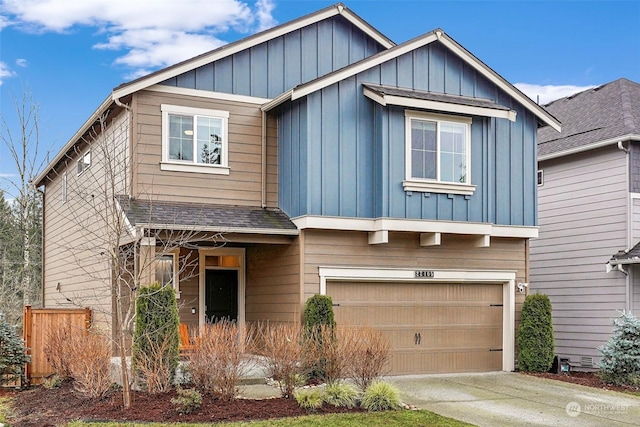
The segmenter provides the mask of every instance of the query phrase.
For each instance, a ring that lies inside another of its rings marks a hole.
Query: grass
[[[0,423],[7,423],[6,418],[6,417],[9,413],[9,404],[11,399],[9,398],[0,398]]]
[[[419,427],[425,426],[446,427],[459,427],[472,425],[436,414],[428,411],[417,411],[401,410],[384,412],[355,414],[347,414],[315,415],[300,417],[249,422],[240,422],[215,424],[216,427],[343,427],[363,426],[370,427],[412,426]],[[149,423],[141,424],[107,423],[84,423],[79,421],[70,423],[66,427],[121,427],[125,426],[136,427],[201,427],[214,424],[189,424],[185,423],[175,424]]]

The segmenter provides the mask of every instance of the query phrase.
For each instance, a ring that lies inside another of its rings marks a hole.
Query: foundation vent
[[[583,356],[581,357],[580,366],[583,367],[593,367],[593,358],[589,356]]]

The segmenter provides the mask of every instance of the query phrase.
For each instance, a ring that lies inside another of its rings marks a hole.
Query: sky
[[[112,91],[119,84],[329,6],[338,1],[282,0],[0,0],[0,114],[14,134],[18,133],[14,105],[27,92],[39,107],[40,145],[54,156]],[[378,0],[342,0],[347,7],[396,43],[401,43],[437,28],[441,29],[499,74],[541,104],[624,77],[640,83],[640,0],[614,1],[536,1]],[[0,146],[0,188],[7,190],[1,179],[12,178],[14,171],[6,147]]]

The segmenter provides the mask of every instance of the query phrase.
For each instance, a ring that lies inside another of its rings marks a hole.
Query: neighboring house
[[[576,368],[595,368],[599,360],[597,348],[608,340],[612,331],[612,320],[619,317],[622,310],[637,312],[640,308],[640,271],[636,265],[639,261],[637,244],[640,240],[640,84],[625,79],[621,79],[550,103],[544,107],[563,123],[561,134],[541,128],[538,133],[538,149],[539,169],[538,197],[540,237],[531,241],[531,290],[549,295],[553,308],[553,319],[557,355],[569,358]]]
[[[155,258],[140,280],[173,283],[179,295],[181,321],[195,327],[223,316],[236,320],[240,326],[257,321],[300,322],[304,302],[317,292],[333,297],[338,323],[369,325],[383,330],[392,341],[392,373],[410,373],[514,370],[515,328],[524,294],[517,291],[517,283],[528,281],[528,240],[538,235],[536,211],[536,133],[539,126],[560,127],[557,120],[439,29],[397,46],[343,5],[338,4],[117,87],[35,181],[44,188],[44,300],[47,307],[84,303],[108,313],[112,299],[103,282],[109,281],[108,248],[95,242],[111,237],[102,221],[110,217],[90,210],[105,196],[106,212],[118,212],[123,232],[115,246],[132,251],[131,272]],[[191,232],[190,239],[167,250],[169,237]],[[188,275],[181,267],[189,261],[193,267]]]

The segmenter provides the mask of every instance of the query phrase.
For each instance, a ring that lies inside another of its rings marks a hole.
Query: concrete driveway
[[[578,385],[528,376],[516,373],[498,373],[464,374],[390,377],[384,378],[401,389],[403,401],[423,409],[480,426],[599,426],[619,426],[640,425],[640,398],[629,394],[600,390]]]

